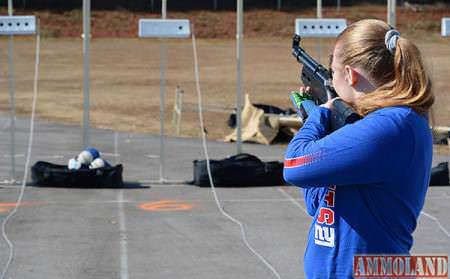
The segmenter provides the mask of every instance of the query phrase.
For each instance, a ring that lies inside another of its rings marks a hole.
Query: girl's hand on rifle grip
[[[300,94],[301,93],[305,93],[310,94],[311,92],[311,90],[309,86],[303,87],[305,86],[301,86],[299,89]]]

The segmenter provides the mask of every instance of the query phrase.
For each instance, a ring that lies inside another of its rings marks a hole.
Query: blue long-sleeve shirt
[[[304,258],[304,270],[307,278],[352,278],[353,270],[353,256],[368,254],[408,254],[413,243],[412,234],[416,227],[417,219],[423,206],[430,177],[432,158],[432,138],[427,119],[408,107],[399,106],[379,109],[353,124],[347,125],[329,134],[329,126],[331,111],[322,107],[315,108],[310,114],[307,120],[288,146],[285,156],[284,177],[289,183],[302,187],[307,211],[313,217]]]

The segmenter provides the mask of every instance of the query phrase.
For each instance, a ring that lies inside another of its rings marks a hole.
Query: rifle
[[[301,76],[301,80],[305,86],[309,86],[311,90],[310,94],[315,104],[320,105],[327,102],[329,100],[338,96],[331,84],[331,76],[328,70],[308,55],[304,49],[299,46],[300,45],[301,37],[294,34],[292,46],[292,53],[296,60],[303,65]],[[342,100],[338,99],[333,102],[333,107],[331,115],[331,128],[333,131],[342,127],[347,124],[356,122],[358,120],[362,117],[356,113],[351,106],[350,106]]]

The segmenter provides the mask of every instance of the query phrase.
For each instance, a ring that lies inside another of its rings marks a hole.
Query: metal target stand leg
[[[83,130],[83,148],[87,148],[90,144],[90,56],[90,47],[91,33],[90,28],[91,20],[91,5],[90,0],[83,0],[83,32],[82,36],[83,40]]]
[[[10,179],[6,181],[6,184],[17,184],[21,182],[16,180],[15,161],[16,152],[15,143],[15,132],[16,128],[15,121],[16,117],[15,106],[15,78],[14,71],[15,73],[14,64],[14,36],[19,35],[30,35],[37,34],[37,21],[35,16],[12,16],[12,4],[9,2],[8,12],[9,16],[0,16],[0,36],[9,36],[8,45],[8,84],[10,100],[10,146],[11,166]]]

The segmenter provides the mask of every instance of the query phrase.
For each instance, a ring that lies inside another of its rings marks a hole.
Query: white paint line
[[[25,154],[15,154],[14,157],[16,158],[25,157]],[[3,155],[4,158],[11,158],[11,155]]]
[[[112,153],[102,152],[101,154],[102,156],[115,157],[120,157],[120,154],[116,153]]]
[[[304,211],[307,216],[309,217],[309,215],[305,208],[296,200],[290,195],[282,188],[277,188],[277,190],[281,193],[287,198],[292,202],[290,203],[292,203],[303,211]]]
[[[18,184],[19,185],[22,184],[22,181],[18,180],[10,179],[4,179],[0,181],[1,188],[4,189],[9,189],[7,188],[14,189],[16,192]]]
[[[52,155],[36,155],[35,157],[39,159],[49,158],[52,159],[61,159],[65,157],[62,155],[54,154]]]
[[[136,182],[138,183],[142,186],[154,188],[163,188],[167,189],[184,187],[192,187],[190,186],[191,185],[186,185],[186,181],[183,182],[185,183],[176,183],[178,184],[170,183],[166,184],[162,183],[158,180],[140,180]],[[195,186],[191,186],[193,187],[197,187]]]
[[[187,181],[188,180],[163,180],[165,181],[157,180],[139,180],[137,182],[144,186],[149,186],[153,187],[162,186],[163,188],[166,186],[182,186],[186,187]]]
[[[118,217],[119,221],[120,241],[120,278],[123,279],[128,279],[128,262],[127,239],[127,235],[126,220],[124,212],[124,207],[123,190],[118,191],[118,199],[117,199],[119,206]]]
[[[161,200],[122,200],[116,199],[118,200],[95,200],[78,202],[72,201],[63,202],[61,201],[46,201],[40,204],[47,205],[76,205],[99,204],[136,204],[154,202],[158,202]],[[231,203],[233,202],[242,203],[250,202],[257,203],[279,203],[292,202],[293,198],[289,199],[282,199],[284,198],[276,199],[224,199],[220,201]],[[176,199],[177,201],[189,203],[214,203],[209,199]],[[17,186],[12,186],[8,188],[17,189]],[[34,201],[27,201],[32,203]]]
[[[42,155],[36,154],[38,155],[33,155],[33,157],[41,159],[47,158],[56,159],[60,159],[65,157],[62,155],[55,154],[51,155],[45,154],[46,155]],[[25,157],[25,154],[15,154],[15,158],[18,158]],[[11,155],[3,155],[4,158],[11,158]]]
[[[150,159],[157,159],[161,157],[159,155],[151,154],[147,154],[146,157]]]
[[[450,234],[449,231],[446,230],[440,222],[438,218],[434,217],[434,216],[423,211],[422,210],[421,214],[431,219],[432,220],[438,225],[442,232],[444,232],[445,235],[450,238]]]
[[[443,196],[427,197],[426,200],[439,200],[450,199],[450,196],[445,195]]]

